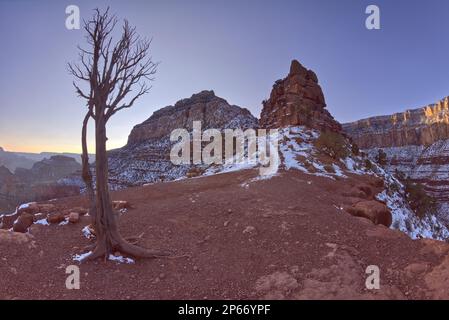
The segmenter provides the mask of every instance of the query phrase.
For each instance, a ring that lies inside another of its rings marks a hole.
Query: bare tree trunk
[[[86,115],[83,121],[82,132],[82,156],[81,154],[82,162],[82,177],[85,184],[89,201],[89,212],[93,225],[95,222],[96,211],[95,194],[92,179],[92,174],[90,169],[87,142],[87,128],[89,120],[91,117],[91,110]]]
[[[126,241],[119,233],[115,214],[112,205],[108,183],[108,161],[106,147],[106,122],[103,116],[96,117],[96,211],[94,227],[96,232],[97,243],[94,252],[87,258],[90,260],[103,256],[106,258],[116,250],[135,257],[151,258],[164,257],[169,256],[170,252],[149,250],[132,244]]]

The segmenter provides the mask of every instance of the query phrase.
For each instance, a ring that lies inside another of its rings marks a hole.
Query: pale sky
[[[109,149],[124,145],[133,126],[144,121],[156,110],[202,90],[212,90],[230,103],[248,108],[256,117],[260,115],[261,101],[269,96],[273,82],[286,76],[291,59],[298,59],[302,64],[316,72],[322,86],[330,112],[341,122],[351,121],[375,115],[388,114],[432,103],[449,94],[449,40],[449,1],[442,0],[424,1],[397,0],[393,1],[333,0],[287,1],[261,0],[107,1],[24,1],[0,0],[0,29],[2,41],[0,51],[0,145],[7,150],[36,152],[45,151],[80,152],[80,131],[84,110],[84,101],[76,96],[65,64],[77,58],[76,46],[85,44],[82,30],[66,30],[65,25],[65,8],[72,3],[80,7],[82,18],[90,18],[93,8],[109,6],[119,18],[127,18],[142,36],[153,37],[152,57],[161,63],[151,92],[136,103],[132,109],[123,111],[112,119],[108,126]],[[365,8],[374,2],[381,9],[381,30],[367,30],[365,26]]]

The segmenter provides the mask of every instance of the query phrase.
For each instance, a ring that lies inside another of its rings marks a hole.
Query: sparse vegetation
[[[335,170],[333,166],[329,164],[325,164],[327,165],[324,165],[324,170],[325,168],[326,172],[331,173],[335,173]]]
[[[369,159],[365,159],[365,166],[367,171],[368,171],[372,170],[373,166],[371,161]]]
[[[382,150],[384,149],[378,149],[378,153],[376,157],[376,161],[379,165],[384,166],[387,164],[387,154]]]
[[[436,202],[434,198],[430,196],[426,193],[422,184],[420,183],[412,182],[409,178],[405,183],[405,189],[408,201],[410,206],[418,217],[422,218],[429,213],[436,210]]]
[[[304,162],[304,166],[309,172],[314,173],[316,172],[316,169],[310,161],[306,159]]]
[[[336,160],[346,158],[349,154],[349,150],[346,139],[340,134],[335,132],[330,131],[326,131],[321,133],[320,137],[316,140],[315,145],[318,149],[331,157]]]
[[[359,156],[360,152],[360,150],[357,144],[353,143],[351,147],[351,151],[354,156]]]
[[[405,173],[397,169],[395,169],[395,175],[398,180],[402,182],[406,181],[406,177],[407,178]]]

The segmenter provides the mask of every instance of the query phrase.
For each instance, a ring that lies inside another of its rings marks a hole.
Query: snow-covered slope
[[[366,159],[360,156],[351,155],[345,159],[332,164],[333,170],[326,164],[321,161],[320,152],[315,148],[314,143],[321,133],[314,130],[309,130],[304,127],[290,127],[282,130],[283,141],[281,144],[280,149],[283,159],[283,164],[286,170],[299,170],[308,174],[334,179],[336,177],[345,178],[348,174],[367,175],[374,175],[384,180],[384,190],[375,197],[385,203],[391,211],[393,222],[391,228],[399,230],[407,234],[413,239],[420,238],[429,238],[441,240],[445,240],[449,239],[449,231],[437,214],[432,214],[421,218],[417,217],[407,202],[403,184],[390,172],[386,171],[371,159],[371,168],[366,168]],[[350,149],[350,145],[348,143],[348,153]]]

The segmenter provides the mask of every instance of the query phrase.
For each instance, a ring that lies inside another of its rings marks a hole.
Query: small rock
[[[65,220],[64,214],[62,213],[57,212],[55,213],[50,213],[47,218],[47,221],[52,224],[57,224]]]
[[[131,207],[131,206],[128,201],[113,201],[113,207],[115,210],[130,209]]]
[[[70,223],[75,223],[79,222],[80,218],[80,216],[78,212],[71,212],[68,219]]]
[[[56,206],[52,204],[39,204],[38,207],[39,207],[39,211],[43,213],[47,213],[53,212],[57,210]]]
[[[17,211],[18,215],[20,215],[24,213],[27,213],[34,214],[39,212],[39,207],[37,203],[35,202],[31,202],[33,203],[30,203],[25,206],[26,205],[19,207],[19,209]]]
[[[233,212],[232,209],[228,209],[227,212],[229,214],[231,214]]]
[[[249,233],[254,233],[256,231],[255,227],[251,226],[247,226],[243,231],[244,234]]]
[[[223,227],[227,227],[230,221],[225,221],[223,225],[225,226]]]
[[[194,271],[198,272],[199,271],[199,267],[198,266],[194,266],[193,269]]]
[[[79,214],[81,216],[86,215],[88,213],[88,209],[80,207],[76,207],[72,209],[71,208],[70,212],[74,212]]]
[[[33,224],[34,220],[34,215],[29,213],[24,213],[20,215],[16,221],[13,226],[13,231],[17,232],[21,232],[23,233],[27,231],[29,227]]]

